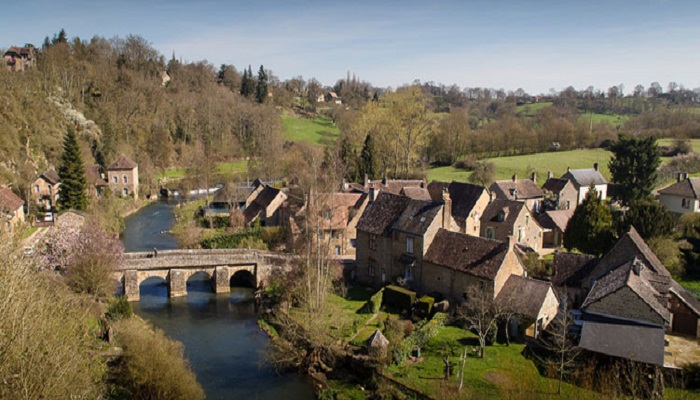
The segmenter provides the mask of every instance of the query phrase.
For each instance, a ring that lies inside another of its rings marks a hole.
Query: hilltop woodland
[[[700,93],[671,82],[665,90],[656,81],[646,88],[639,84],[627,95],[622,84],[603,91],[592,87],[577,91],[572,87],[536,97],[523,92],[451,86],[417,81],[396,90],[377,88],[349,74],[328,88],[313,78],[296,77],[283,81],[261,65],[256,74],[250,65],[240,71],[231,65],[214,66],[206,62],[185,62],[173,55],[167,60],[143,38],[131,35],[124,38],[69,39],[63,30],[37,48],[37,68],[22,74],[0,71],[0,87],[4,93],[0,103],[1,178],[23,193],[37,172],[58,163],[67,127],[75,127],[84,161],[109,165],[120,153],[139,161],[141,180],[147,192],[157,188],[156,174],[172,167],[187,168],[192,177],[208,177],[216,162],[249,158],[249,176],[278,177],[295,173],[294,161],[287,156],[293,143],[285,142],[279,113],[283,112],[302,117],[328,116],[341,130],[341,140],[336,141],[349,180],[359,180],[369,171],[370,178],[423,176],[428,165],[453,165],[472,170],[480,158],[591,147],[606,146],[621,133],[682,139],[700,137],[700,113],[696,107]],[[342,106],[318,101],[318,96],[333,90],[343,101]],[[374,148],[362,150],[369,134]]]

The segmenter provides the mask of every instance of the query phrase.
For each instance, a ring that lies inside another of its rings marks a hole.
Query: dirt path
[[[356,331],[354,335],[347,340],[344,344],[346,345],[356,338],[360,332],[368,325],[374,320],[378,317],[379,313],[375,313]]]

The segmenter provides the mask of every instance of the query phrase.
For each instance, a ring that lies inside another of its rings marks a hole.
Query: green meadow
[[[327,144],[333,142],[339,135],[339,130],[331,120],[327,118],[321,117],[310,119],[284,114],[281,118],[286,139],[290,141],[304,141],[316,144]]]

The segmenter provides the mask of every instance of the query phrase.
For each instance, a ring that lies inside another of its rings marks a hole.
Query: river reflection
[[[167,287],[164,282],[148,283],[141,286],[141,301],[134,303],[134,309],[137,314],[165,331],[168,336],[182,342],[185,348],[185,355],[189,360],[198,379],[205,389],[208,399],[313,399],[314,395],[310,385],[301,376],[293,374],[279,375],[269,366],[261,362],[264,358],[264,352],[269,339],[257,326],[257,315],[254,304],[252,290],[245,288],[233,288],[230,294],[213,294],[208,281],[195,279],[188,282],[188,296],[172,299],[167,298]]]
[[[149,278],[140,286],[140,301],[132,303],[136,313],[162,330],[170,337],[183,343],[185,355],[206,393],[207,399],[275,399],[303,400],[315,398],[311,385],[298,374],[277,375],[271,366],[264,364],[264,351],[270,339],[257,327],[257,317],[251,289],[233,288],[230,294],[213,294],[209,278],[206,274],[196,274],[188,280],[186,297],[169,299],[166,282],[159,278]],[[127,218],[124,241],[126,251],[151,251],[154,247],[165,250],[178,248],[177,243],[172,235],[166,232],[173,226],[172,204],[156,202]]]

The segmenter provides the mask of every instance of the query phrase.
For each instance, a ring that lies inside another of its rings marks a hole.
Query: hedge
[[[401,287],[392,285],[387,285],[384,289],[383,303],[390,306],[403,310],[411,310],[412,307],[416,300],[416,293]]]

